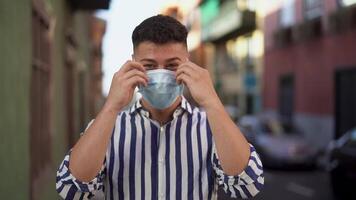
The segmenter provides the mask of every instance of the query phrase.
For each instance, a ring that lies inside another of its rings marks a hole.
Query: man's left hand
[[[213,84],[210,76],[209,71],[189,61],[181,64],[178,68],[176,72],[176,78],[178,83],[184,83],[188,88],[191,94],[194,99],[201,107],[205,108],[220,101],[213,86]]]

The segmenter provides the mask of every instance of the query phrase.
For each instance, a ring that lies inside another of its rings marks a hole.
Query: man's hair
[[[132,40],[134,48],[135,48],[141,43],[146,41],[151,42],[158,44],[165,44],[173,42],[184,44],[187,47],[187,28],[174,18],[169,16],[160,15],[156,15],[146,19],[137,26],[134,30],[132,34]]]

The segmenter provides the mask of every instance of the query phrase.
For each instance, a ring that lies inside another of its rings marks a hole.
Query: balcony
[[[239,10],[235,1],[228,1],[222,5],[217,15],[207,24],[203,28],[202,33],[202,37],[203,41],[210,42],[215,42],[224,41],[231,38],[236,37],[251,32],[256,29],[256,14],[254,11],[246,10]]]
[[[313,19],[304,21],[299,24],[296,24],[292,26],[286,27],[282,27],[275,31],[274,36],[273,34],[275,45],[278,47],[284,47],[289,45],[293,43],[294,42],[301,42],[311,40],[322,36],[323,34],[323,25],[320,17]]]

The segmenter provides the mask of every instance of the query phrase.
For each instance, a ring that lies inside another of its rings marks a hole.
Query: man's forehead
[[[167,57],[163,59],[167,62],[176,61],[182,61],[182,58],[178,57],[174,56],[176,57]],[[154,57],[150,58],[152,57],[143,57],[138,61],[145,61],[152,62],[156,62],[156,59],[158,58]]]
[[[139,59],[139,60],[144,59],[148,61],[151,60],[157,60],[157,59],[161,60],[170,61],[179,60],[183,60],[188,54],[187,50],[184,45],[179,43],[157,44],[149,42],[144,42],[140,44],[135,48],[134,53],[135,57]]]
[[[136,50],[145,49],[171,49],[171,48],[186,49],[187,51],[186,45],[183,43],[175,42],[163,43],[165,44],[156,43],[148,41],[143,41],[145,42],[142,42],[135,47]]]

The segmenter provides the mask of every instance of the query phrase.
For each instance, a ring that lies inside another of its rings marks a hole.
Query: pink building
[[[264,73],[263,78],[263,105],[267,113],[277,114],[288,123],[293,123],[306,134],[307,138],[319,147],[324,147],[333,138],[337,138],[346,131],[356,126],[356,1],[348,0],[288,0],[277,9],[266,16],[264,25],[265,41]]]

